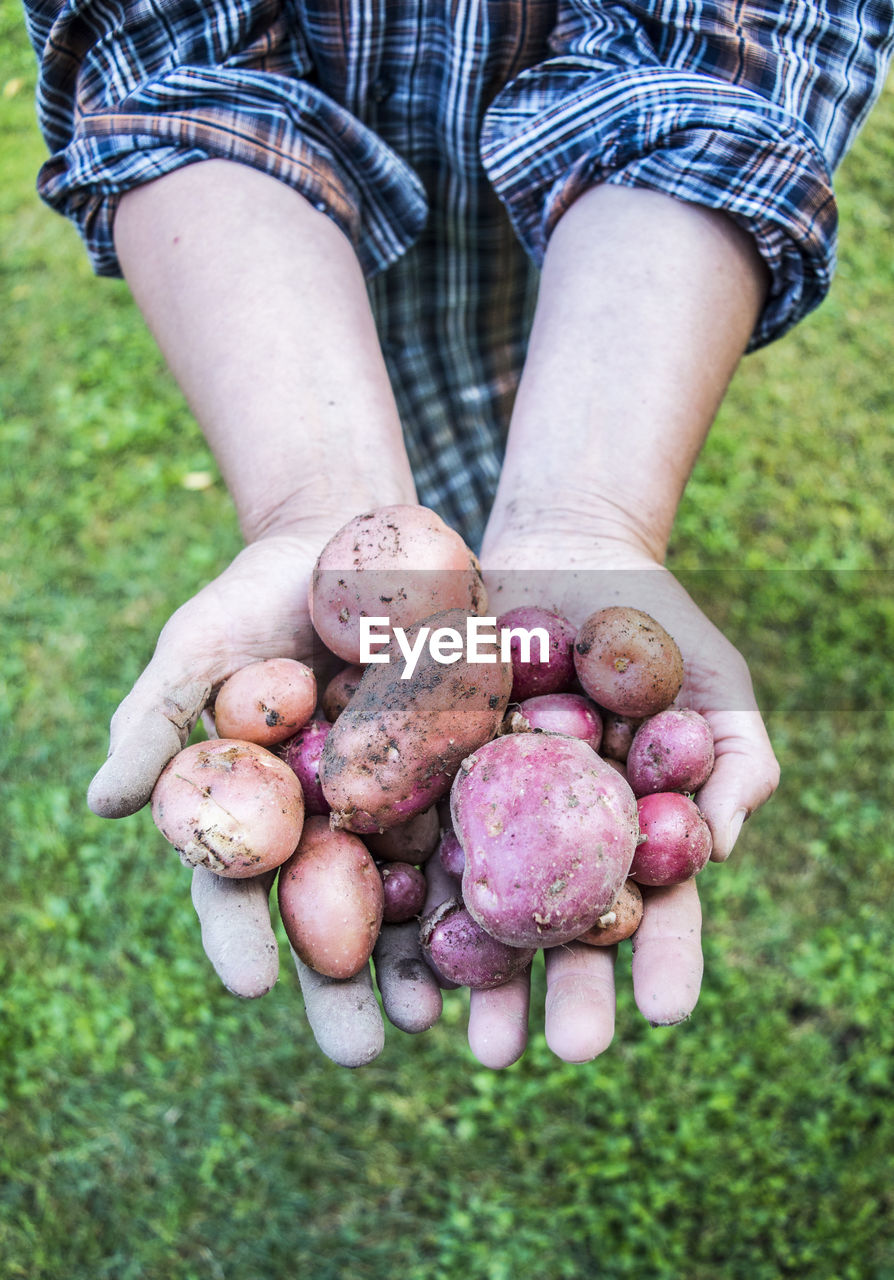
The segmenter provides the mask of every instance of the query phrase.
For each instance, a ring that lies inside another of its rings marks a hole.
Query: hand
[[[779,769],[759,713],[745,660],[702,613],[670,573],[640,551],[626,548],[596,554],[544,539],[544,546],[486,546],[481,558],[489,593],[489,612],[496,616],[521,603],[546,605],[579,624],[593,611],[611,604],[628,604],[644,610],[661,622],[678,643],[684,656],[685,680],[678,701],[704,714],[714,733],[716,760],[713,774],[695,798],[713,833],[715,862],[728,858],[745,818],[766,801],[778,785]],[[640,1010],[652,1025],[669,1025],[689,1017],[698,998],[703,966],[700,944],[701,911],[694,880],[675,887],[644,890],[645,914],[634,940],[632,971],[635,999]],[[546,950],[546,1040],[552,1050],[565,1061],[588,1061],[607,1048],[614,1032],[614,970],[616,949],[573,944]],[[528,977],[520,977],[493,991],[471,993],[469,1043],[480,1062],[493,1067],[507,1066],[523,1053],[527,1039]]]
[[[338,666],[314,638],[307,610],[307,588],[314,561],[335,526],[264,538],[247,546],[224,572],[175,613],[163,629],[151,661],[112,718],[109,756],[91,784],[87,803],[101,817],[124,817],[146,805],[161,769],[186,743],[211,694],[231,673],[250,662],[274,656],[291,656],[313,666],[321,682]],[[277,981],[278,945],[271,923],[268,899],[273,875],[246,880],[224,880],[199,867],[193,877],[192,898],[201,922],[204,948],[222,981],[235,994],[250,998],[262,995]],[[374,1058],[383,1046],[384,1030],[368,968],[343,983],[321,978],[295,958],[308,1018],[322,1051],[342,1065],[357,1066]],[[384,929],[376,954],[377,977],[388,1016],[402,1029],[415,1032],[431,1025],[440,1014],[441,994],[406,930]]]

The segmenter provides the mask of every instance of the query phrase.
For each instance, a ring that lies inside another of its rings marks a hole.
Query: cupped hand
[[[675,638],[683,654],[685,677],[677,702],[699,711],[712,726],[716,759],[714,772],[695,797],[712,831],[714,861],[727,859],[746,818],[769,798],[779,783],[778,765],[755,700],[750,674],[740,653],[707,618],[672,574],[634,548],[615,548],[611,553],[583,551],[544,540],[544,546],[486,546],[482,558],[492,616],[522,604],[546,606],[579,625],[589,614],[609,605],[630,605],[651,614]],[[701,910],[694,880],[668,888],[644,888],[644,916],[633,942],[632,977],[636,1005],[652,1025],[670,1025],[689,1017],[698,999],[703,967],[700,939]],[[548,1045],[563,1061],[588,1062],[607,1048],[614,1034],[616,947],[600,948],[574,943],[544,951],[546,977],[545,1032]],[[523,976],[492,991],[471,993],[468,1041],[483,1065],[507,1067],[525,1051],[528,1033],[529,976]]]
[[[321,684],[340,665],[314,637],[307,608],[307,589],[315,560],[334,527],[266,537],[247,546],[221,574],[175,612],[162,631],[151,661],[112,717],[109,756],[89,786],[88,803],[96,815],[113,818],[133,814],[148,802],[161,769],[184,745],[217,688],[230,674],[251,662],[270,657],[293,657],[313,667]],[[200,920],[205,951],[226,988],[249,999],[265,994],[277,980],[279,948],[270,917],[269,894],[274,874],[243,880],[225,880],[200,867],[193,874],[192,899]],[[322,978],[294,957],[308,1019],[322,1052],[343,1066],[358,1066],[375,1058],[384,1044],[384,1028],[368,967],[344,982]],[[441,1009],[441,994],[409,932],[385,926],[376,954],[376,975],[388,1017],[405,1031],[421,1031],[436,1021]]]

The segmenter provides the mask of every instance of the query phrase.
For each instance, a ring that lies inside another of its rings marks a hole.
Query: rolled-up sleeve
[[[68,0],[65,4],[28,0],[26,11],[31,39],[39,58],[38,118],[51,155],[38,174],[38,190],[44,201],[77,224],[97,274],[120,275],[113,239],[114,213],[122,193],[192,162],[222,157],[253,166],[290,185],[335,220],[353,242],[364,270],[372,275],[400,257],[416,237],[426,217],[426,198],[416,175],[383,141],[316,87],[302,34],[284,0],[220,0],[199,4],[179,0]]]
[[[563,6],[550,43],[552,56],[519,76],[495,98],[485,118],[481,152],[485,169],[530,256],[541,263],[551,231],[570,204],[588,187],[605,183],[647,188],[728,213],[753,236],[770,274],[769,296],[750,343],[753,349],[781,335],[823,300],[835,267],[837,220],[832,174],[882,88],[894,38],[894,20],[889,0],[856,0],[852,3],[722,3],[711,0],[655,0],[641,4],[574,3]]]

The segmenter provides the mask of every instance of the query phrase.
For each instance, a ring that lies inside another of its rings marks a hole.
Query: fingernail
[[[738,838],[747,815],[746,809],[740,809],[734,815],[730,822],[728,829],[728,853],[731,853],[734,846]]]

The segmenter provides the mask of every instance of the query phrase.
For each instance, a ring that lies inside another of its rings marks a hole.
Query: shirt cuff
[[[101,275],[121,275],[113,240],[113,223],[119,197],[127,190],[191,163],[217,157],[254,166],[291,186],[335,221],[354,245],[364,273],[371,276],[397,260],[417,238],[428,212],[424,189],[414,172],[378,137],[313,86],[285,76],[223,68],[181,67],[142,85],[107,108],[79,113],[70,140],[43,165],[38,176],[38,192],[48,204],[74,221],[83,236],[94,270]]]
[[[752,91],[706,76],[652,67],[607,75],[566,59],[542,64],[517,78],[495,100],[486,116],[480,144],[483,164],[528,254],[541,265],[551,230],[574,200],[588,188],[603,183],[645,188],[728,213],[753,236],[770,273],[770,293],[749,345],[752,350],[782,335],[825,297],[835,266],[837,214],[829,170],[816,138],[802,124]]]

